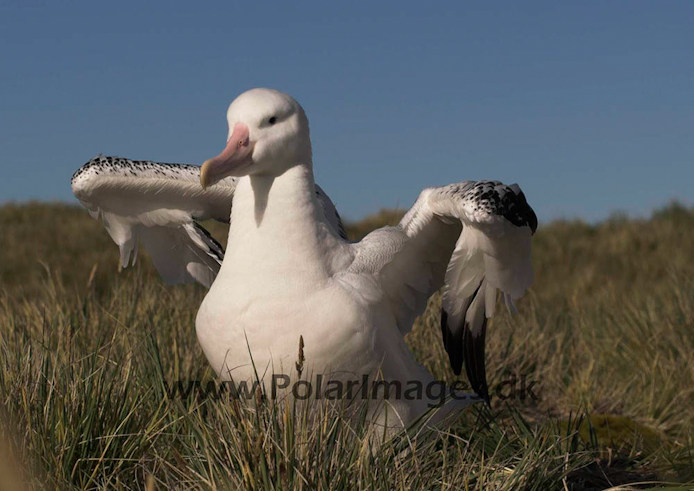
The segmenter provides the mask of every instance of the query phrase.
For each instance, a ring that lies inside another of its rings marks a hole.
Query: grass
[[[491,411],[480,405],[467,411],[445,428],[415,439],[406,433],[381,446],[373,446],[363,423],[350,421],[338,405],[207,398],[167,399],[164,383],[181,378],[215,381],[195,337],[194,317],[206,290],[195,285],[168,287],[161,282],[145,254],[134,269],[117,274],[117,249],[100,225],[79,208],[67,205],[32,203],[0,206],[0,489],[446,489],[603,489],[612,487],[692,489],[694,473],[694,211],[675,204],[642,221],[616,217],[594,226],[578,221],[555,222],[540,228],[534,240],[535,285],[519,304],[520,314],[512,318],[500,308],[488,331],[488,376],[492,389],[508,394],[525,380],[539,397],[494,398]],[[435,296],[407,340],[419,360],[440,380],[455,381],[439,339],[439,298]],[[386,211],[348,228],[352,238],[400,217],[398,211]],[[223,227],[215,225],[212,232],[223,238]]]

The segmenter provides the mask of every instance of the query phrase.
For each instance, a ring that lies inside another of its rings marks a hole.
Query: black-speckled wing
[[[206,189],[200,186],[200,167],[191,165],[162,163],[115,157],[97,156],[75,171],[71,182],[73,193],[95,218],[101,218],[109,234],[119,247],[122,268],[136,261],[138,243],[142,242],[152,258],[155,266],[165,281],[170,284],[196,281],[209,287],[215,279],[224,256],[224,248],[197,222],[208,218],[228,223],[237,179],[229,177]],[[334,206],[326,194],[316,185],[316,192],[329,224],[344,237],[344,229]]]
[[[410,330],[415,318],[424,312],[429,297],[443,286],[441,325],[444,344],[454,373],[460,374],[464,362],[469,380],[476,393],[488,401],[489,397],[485,369],[485,338],[487,319],[493,315],[498,289],[507,307],[514,312],[514,300],[520,298],[532,283],[531,236],[537,228],[537,218],[518,185],[505,185],[497,181],[466,181],[460,183],[424,190],[397,227],[384,228],[373,232],[356,245],[356,260],[352,271],[372,273],[376,277],[389,301],[400,331],[404,334]]]

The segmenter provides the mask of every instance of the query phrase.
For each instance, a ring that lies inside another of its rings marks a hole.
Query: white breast
[[[323,373],[332,369],[368,371],[373,363],[374,325],[373,313],[360,294],[338,279],[351,262],[350,249],[323,220],[312,193],[297,193],[296,187],[304,184],[289,173],[268,186],[267,199],[259,199],[259,185],[246,178],[240,180],[233,203],[229,245],[221,271],[198,312],[196,328],[200,344],[213,367],[223,378],[248,379],[255,377],[249,352],[258,371],[292,370],[298,354],[300,336],[304,338],[306,364]],[[258,202],[264,203],[262,209],[258,210]]]
[[[246,380],[254,378],[250,352],[257,370],[291,375],[298,356],[300,335],[304,339],[307,370],[319,373],[327,373],[335,370],[368,371],[373,368],[375,335],[371,309],[338,281],[332,280],[316,285],[295,276],[291,281],[281,281],[268,290],[262,279],[239,276],[226,288],[212,288],[200,308],[196,323],[198,337],[205,353],[214,368],[222,377]]]

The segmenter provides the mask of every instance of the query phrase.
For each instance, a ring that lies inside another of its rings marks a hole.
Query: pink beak
[[[217,156],[204,162],[201,168],[200,181],[203,188],[210,186],[222,179],[229,176],[238,176],[245,175],[245,171],[253,164],[252,157],[253,143],[250,142],[249,131],[249,127],[244,123],[238,122],[234,127],[232,133],[227,142],[225,149]]]

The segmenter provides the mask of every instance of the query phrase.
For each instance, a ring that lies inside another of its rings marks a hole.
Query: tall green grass
[[[535,285],[519,304],[520,314],[512,318],[500,308],[488,332],[488,377],[492,388],[523,378],[534,383],[539,399],[493,400],[492,409],[474,407],[438,431],[413,437],[417,429],[376,446],[365,423],[349,418],[339,405],[207,398],[168,399],[165,384],[178,379],[216,380],[197,343],[193,319],[206,290],[194,285],[167,287],[159,279],[145,253],[137,266],[117,274],[117,249],[99,223],[75,206],[35,204],[1,206],[0,212],[0,489],[494,489],[599,489],[641,481],[641,488],[694,481],[694,211],[675,204],[645,220],[612,219],[594,226],[577,221],[555,222],[540,228],[534,240]],[[407,340],[419,360],[440,380],[455,382],[439,338],[440,297],[435,296]],[[400,212],[386,212],[348,228],[354,238],[377,226],[397,220]],[[214,224],[213,232],[223,238],[224,229]]]

